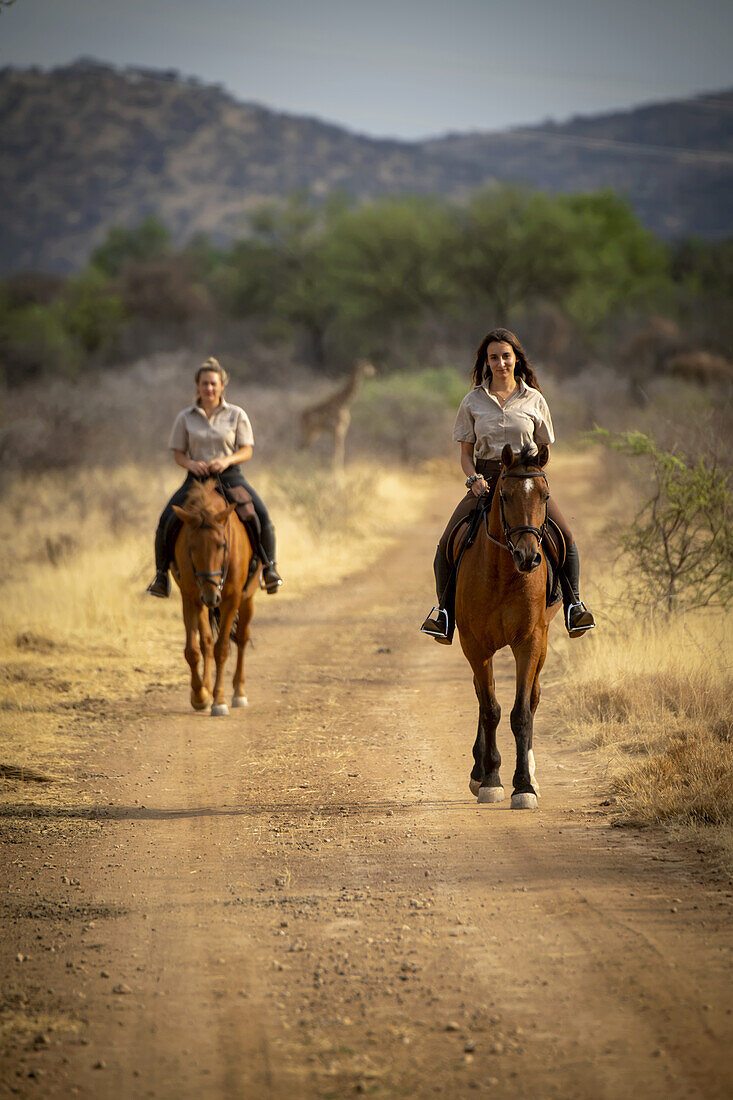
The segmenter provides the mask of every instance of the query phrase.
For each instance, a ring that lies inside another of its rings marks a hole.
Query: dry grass
[[[629,605],[621,566],[606,561],[591,537],[590,546],[583,545],[584,560],[592,560],[595,548],[595,576],[601,583],[584,585],[587,600],[597,613],[598,627],[585,641],[561,646],[565,664],[564,683],[573,685],[559,704],[563,724],[585,747],[596,750],[620,814],[619,824],[663,824],[705,838],[721,855],[726,866],[733,866],[733,670],[729,661],[733,639],[733,615],[702,611],[673,617],[651,616],[648,607]]]

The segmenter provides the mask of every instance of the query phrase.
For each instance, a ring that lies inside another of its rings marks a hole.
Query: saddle
[[[249,581],[259,567],[260,563],[258,553],[260,543],[261,531],[260,522],[255,510],[251,495],[243,485],[227,486],[218,478],[218,491],[224,498],[227,503],[234,503],[236,515],[245,527],[252,549]],[[172,512],[165,531],[165,535],[169,561],[174,561],[175,555],[175,544],[181,528],[181,522],[176,515]]]
[[[560,582],[560,573],[566,559],[566,544],[562,531],[549,517],[542,541],[542,549],[547,565],[546,605],[549,609],[562,599],[562,592]],[[447,556],[454,569],[454,577],[457,577],[463,553],[473,544],[480,525],[484,520],[486,509],[480,505],[469,516],[459,521],[450,533],[447,544]]]

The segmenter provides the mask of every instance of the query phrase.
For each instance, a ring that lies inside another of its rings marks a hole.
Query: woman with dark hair
[[[226,499],[242,506],[241,513],[257,555],[263,566],[262,583],[268,593],[274,593],[283,583],[275,564],[275,530],[263,501],[243,477],[240,467],[253,454],[254,438],[250,422],[244,410],[225,401],[224,396],[228,375],[215,358],[209,357],[195,373],[196,402],[177,415],[168,443],[177,464],[188,471],[186,479],[170,500],[161,514],[155,538],[156,576],[147,589],[148,594],[163,598],[170,595],[169,568],[181,522],[173,511],[173,505],[182,506],[194,481],[216,476]],[[246,514],[254,505],[255,520]],[[247,492],[253,505],[247,506]]]
[[[457,506],[439,542],[434,561],[438,604],[422,624],[421,630],[443,644],[451,644],[453,629],[453,604],[455,596],[455,575],[447,551],[450,535],[458,523],[470,516],[485,493],[491,502],[501,469],[501,453],[507,443],[516,454],[528,447],[527,453],[536,455],[540,446],[554,443],[554,434],[550,412],[531,365],[517,336],[507,328],[496,328],[487,334],[479,346],[472,375],[474,386],[459,407],[452,438],[461,445],[461,468],[467,476],[467,493]],[[561,575],[566,627],[571,637],[578,637],[595,626],[593,615],[581,601],[579,593],[579,558],[572,531],[551,497],[548,503],[548,515],[562,531],[566,545],[566,560]]]

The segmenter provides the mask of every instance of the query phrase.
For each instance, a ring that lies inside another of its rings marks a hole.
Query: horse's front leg
[[[478,730],[473,750],[474,764],[471,775],[470,786],[471,792],[478,797],[479,803],[494,803],[504,800],[504,790],[500,777],[501,758],[497,744],[496,734],[501,714],[501,709],[495,696],[492,658],[481,662],[474,674],[474,685],[479,705]]]
[[[216,676],[214,685],[211,712],[212,716],[225,716],[230,713],[225,701],[224,682],[224,671],[229,652],[229,638],[238,602],[228,599],[222,602],[219,632],[217,640],[214,646],[214,656],[216,667]]]
[[[201,654],[199,646],[199,608],[191,601],[184,596],[183,601],[183,612],[186,637],[184,653],[191,672],[191,692],[190,699],[192,707],[197,710],[204,710],[211,700],[210,683],[202,679],[199,673],[199,661]]]
[[[510,720],[516,743],[517,761],[513,780],[512,809],[537,809],[537,792],[531,781],[534,761],[532,752],[533,716],[539,698],[536,683],[542,650],[542,640],[534,636],[513,649],[516,663],[516,694]]]

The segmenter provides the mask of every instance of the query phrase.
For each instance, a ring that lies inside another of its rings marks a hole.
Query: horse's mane
[[[222,509],[222,500],[216,490],[216,482],[211,478],[203,482],[195,482],[189,490],[185,503],[185,508],[200,525],[211,521]]]
[[[526,466],[531,466],[538,467],[537,459],[538,455],[532,451],[532,445],[528,443],[524,445],[519,453],[515,453],[515,464]]]

